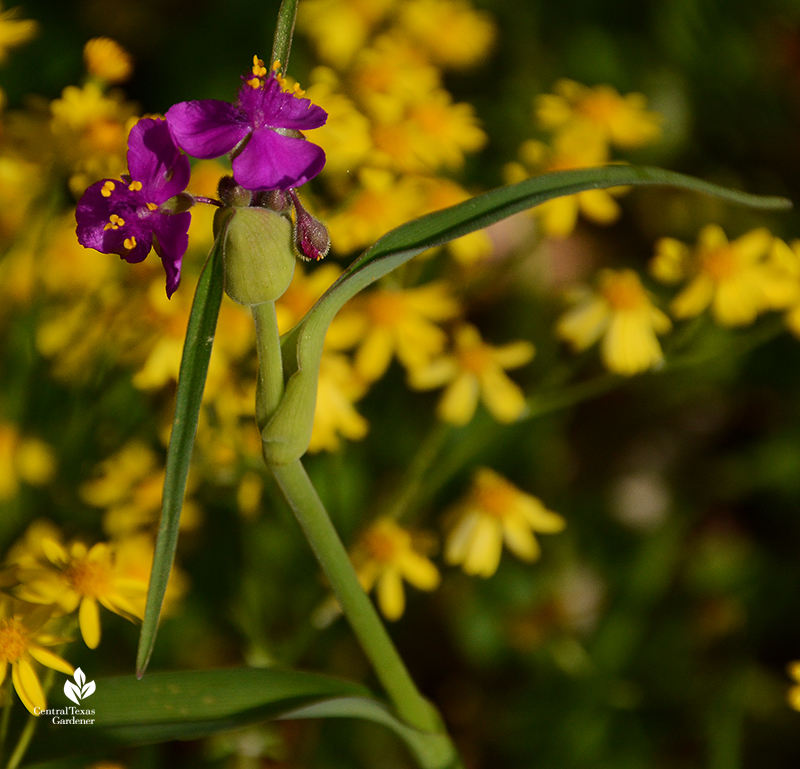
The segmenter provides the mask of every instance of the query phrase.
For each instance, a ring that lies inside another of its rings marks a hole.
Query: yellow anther
[[[300,87],[298,83],[295,83],[293,87],[293,95],[297,96],[298,97],[303,97],[305,94],[305,90]]]
[[[115,230],[125,225],[125,222],[122,218],[115,214],[112,214],[109,218],[108,223],[104,226],[104,230],[112,229]]]
[[[103,185],[100,191],[102,196],[106,197],[106,198],[110,197],[112,193],[116,186],[114,182],[110,180],[106,180]]]
[[[149,203],[146,203],[146,206],[149,211],[153,211],[157,210],[158,206],[157,204],[151,202],[147,202]]]
[[[135,248],[137,244],[136,238],[133,236],[127,238],[123,241],[123,245],[126,249],[131,250]]]
[[[271,68],[273,72],[277,72],[281,67],[281,62],[277,59],[272,62]]]
[[[245,82],[252,88],[256,89],[261,86],[262,82],[259,78],[255,77]]]
[[[264,77],[267,73],[267,69],[265,68],[263,60],[254,55],[253,60],[252,74],[258,77]]]
[[[136,191],[141,190],[143,185],[140,181],[133,181],[129,184],[128,189],[131,191]]]

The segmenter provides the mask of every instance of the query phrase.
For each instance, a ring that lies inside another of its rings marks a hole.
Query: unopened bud
[[[299,256],[307,260],[318,261],[325,257],[330,249],[331,243],[329,233],[326,226],[303,208],[296,194],[291,191],[295,209],[295,222],[293,236],[295,247]]]
[[[215,231],[219,231],[227,220],[223,251],[225,290],[231,299],[243,305],[254,305],[278,299],[289,287],[294,273],[295,257],[292,241],[292,227],[290,222],[283,216],[267,209],[255,207],[220,208],[215,215]]]

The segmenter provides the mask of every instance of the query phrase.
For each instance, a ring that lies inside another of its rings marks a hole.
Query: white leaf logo
[[[91,695],[95,692],[96,686],[95,681],[86,682],[86,676],[80,668],[76,668],[74,675],[75,683],[71,681],[67,680],[64,685],[64,692],[67,697],[76,704],[81,705],[80,700]]]

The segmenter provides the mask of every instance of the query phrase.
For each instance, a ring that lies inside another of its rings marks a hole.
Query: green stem
[[[270,65],[276,61],[280,61],[280,73],[285,74],[287,70],[297,10],[298,0],[283,0],[279,10]]]
[[[8,730],[13,700],[11,690],[12,682],[10,676],[6,676],[4,684],[4,698],[5,702],[3,709],[2,716],[0,716],[0,766],[2,766],[5,753],[6,744],[8,736]]]
[[[368,596],[364,592],[345,549],[300,460],[291,463],[269,467],[296,516],[323,570],[330,583],[346,617],[399,715],[409,724],[423,731],[443,732],[441,720],[436,710],[418,691]]]
[[[5,765],[5,769],[16,769],[20,764],[23,759],[32,739],[38,723],[39,718],[30,714],[8,763]]]
[[[256,419],[259,429],[263,430],[269,419],[277,408],[284,394],[284,386],[280,339],[274,301],[251,306],[255,323],[256,342],[259,364],[259,368],[256,399]]]

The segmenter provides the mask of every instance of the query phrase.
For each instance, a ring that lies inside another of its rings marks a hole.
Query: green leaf
[[[783,198],[755,196],[728,189],[677,173],[654,168],[619,165],[559,172],[533,177],[517,184],[500,188],[404,224],[383,236],[347,269],[300,322],[283,338],[284,365],[287,384],[283,401],[262,434],[265,457],[270,464],[283,464],[302,456],[308,445],[312,428],[317,378],[325,333],[334,316],[345,303],[364,288],[428,248],[438,246],[556,197],[572,195],[585,190],[635,185],[657,185],[675,187],[715,196],[740,205],[775,210],[790,208],[791,202]]]
[[[454,769],[461,766],[459,757],[454,754],[452,743],[446,734],[419,731],[400,720],[384,705],[372,699],[363,697],[347,697],[325,700],[305,705],[280,716],[281,719],[323,718],[334,717],[359,718],[381,724],[394,732],[404,741],[423,769]]]
[[[94,724],[53,724],[53,715],[42,715],[35,743],[29,750],[26,761],[30,763],[65,755],[102,751],[121,745],[158,743],[173,740],[197,739],[221,731],[280,717],[327,700],[354,697],[371,703],[368,690],[358,684],[313,673],[272,669],[227,669],[219,670],[150,673],[143,681],[130,676],[97,679],[95,693],[81,701],[80,709],[94,714],[75,714],[75,706],[59,691],[53,691],[48,704],[49,709],[74,709],[58,717],[94,719]]]
[[[137,674],[140,678],[146,669],[152,652],[164,597],[176,550],[180,517],[184,499],[186,483],[221,300],[223,288],[223,271],[222,248],[227,227],[223,227],[206,262],[198,282],[188,323],[179,374],[174,418],[167,456],[160,525],[157,537],[147,600],[137,655]]]

